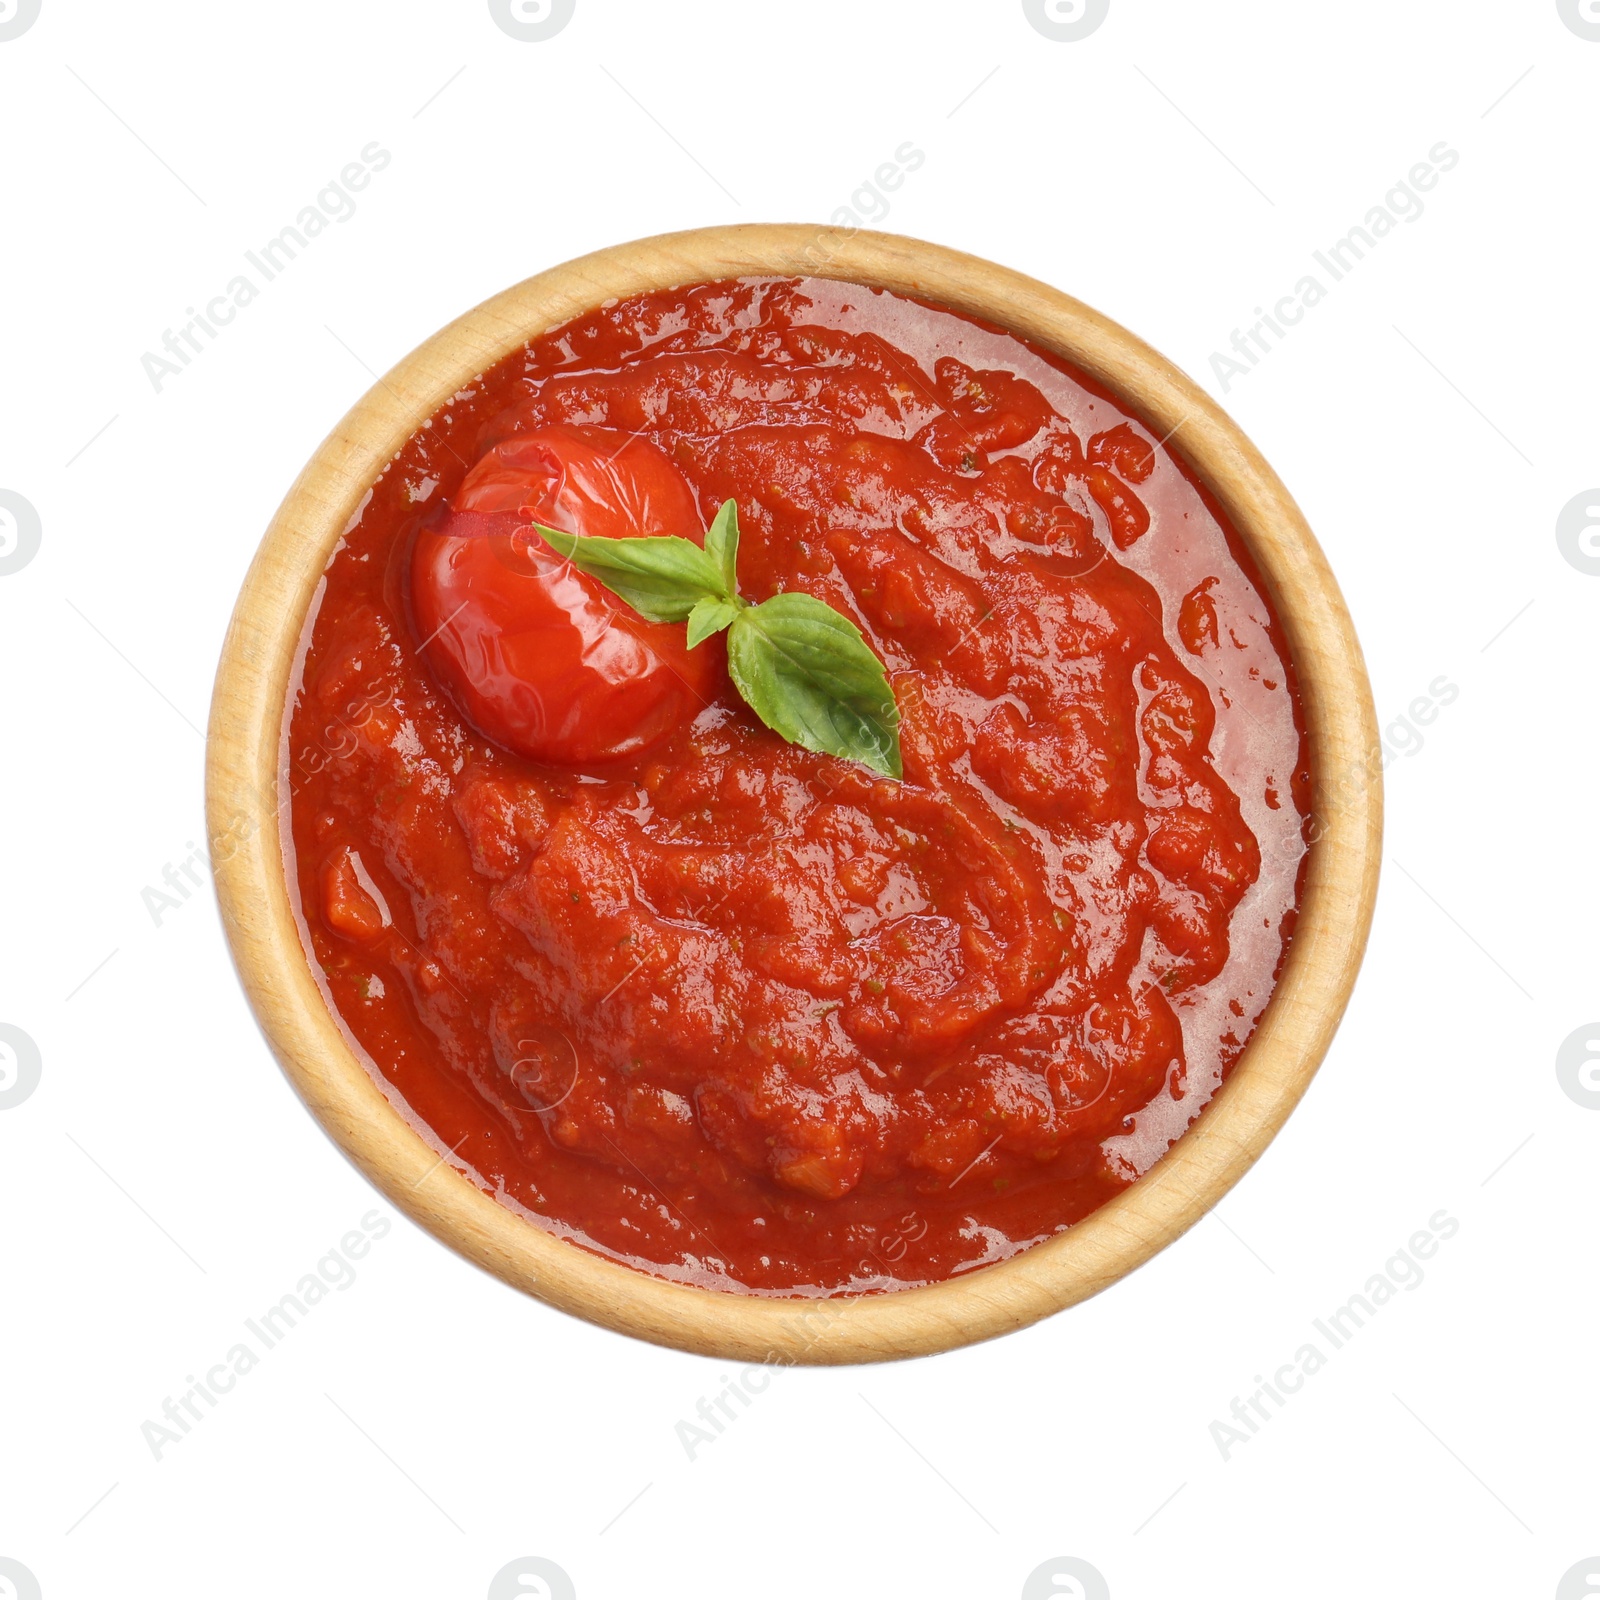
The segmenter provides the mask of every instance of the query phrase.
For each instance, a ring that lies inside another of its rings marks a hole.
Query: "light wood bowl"
[[[428,339],[361,398],[302,471],[267,531],[245,581],[224,645],[211,710],[207,773],[208,830],[223,919],[245,991],[286,1074],[333,1139],[397,1207],[469,1259],[518,1288],[571,1313],[660,1344],[750,1362],[851,1363],[923,1355],[1015,1330],[1104,1289],[1182,1234],[1238,1181],[1281,1126],[1319,1066],[1350,994],[1369,930],[1379,864],[1381,797],[1377,728],[1360,648],[1334,578],[1296,503],[1253,445],[1196,384],[1123,328],[1054,288],[972,256],[894,235],[803,226],[755,225],[689,231],[612,247],[541,273],[493,298]],[[734,275],[807,275],[848,280],[930,300],[1003,326],[1068,360],[1111,392],[1159,438],[1170,436],[1249,546],[1271,589],[1301,686],[1315,780],[1314,833],[1298,924],[1275,995],[1232,1075],[1196,1124],[1145,1177],[1077,1225],[1007,1261],[932,1287],[832,1300],[772,1299],[678,1286],[619,1265],[558,1238],[499,1205],[438,1155],[385,1099],[318,990],[291,905],[278,809],[284,708],[308,606],[336,542],[364,492],[406,440],[451,394],[534,336],[614,298]]]

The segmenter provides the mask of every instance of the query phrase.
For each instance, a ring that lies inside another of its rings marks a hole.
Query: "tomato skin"
[[[582,766],[639,756],[712,699],[717,683],[715,656],[707,646],[687,650],[683,624],[648,623],[597,581],[575,569],[528,526],[535,521],[571,533],[618,538],[671,534],[702,540],[700,512],[692,491],[662,450],[646,440],[606,429],[564,424],[507,439],[488,452],[468,473],[443,524],[417,534],[410,565],[412,611],[423,653],[435,676],[478,732],[517,753],[542,762]]]

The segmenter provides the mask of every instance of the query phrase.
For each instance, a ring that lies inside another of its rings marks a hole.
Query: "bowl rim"
[[[1318,1069],[1354,985],[1374,910],[1381,844],[1381,758],[1372,697],[1353,624],[1325,557],[1289,492],[1233,420],[1181,370],[1121,326],[1056,288],[969,254],[895,234],[804,224],[748,224],[688,230],[611,246],[541,272],[487,300],[420,344],[354,404],[300,473],[266,531],[244,581],[223,645],[211,706],[206,766],[208,840],[225,931],[243,987],[268,1043],[294,1087],[342,1151],[397,1207],[452,1248],[511,1285],[572,1314],[658,1344],[745,1362],[848,1364],[931,1354],[1017,1329],[1103,1290],[1176,1239],[1229,1191],[1274,1137]],[[371,484],[415,429],[481,372],[545,330],[616,298],[718,278],[823,276],[922,298],[998,325],[1068,360],[1164,439],[1178,438],[1184,459],[1226,512],[1269,588],[1299,681],[1313,777],[1313,828],[1298,920],[1275,991],[1244,1053],[1198,1120],[1142,1178],[1075,1226],[1006,1260],[940,1283],[882,1294],[824,1299],[768,1298],[674,1284],[580,1248],[496,1202],[443,1158],[373,1080],[326,1001],[305,951],[285,865],[278,800],[285,703],[306,618],[330,556]]]

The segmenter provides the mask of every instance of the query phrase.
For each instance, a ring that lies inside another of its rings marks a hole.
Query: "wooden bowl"
[[[398,1207],[470,1260],[551,1305],[647,1340],[728,1359],[843,1364],[928,1354],[1014,1330],[1106,1288],[1188,1229],[1243,1176],[1299,1100],[1326,1051],[1356,977],[1372,914],[1379,862],[1381,799],[1377,728],[1360,648],[1332,573],[1293,499],[1251,443],[1198,386],[1122,327],[1047,285],[971,256],[899,236],[803,226],[753,225],[689,231],[616,246],[540,273],[462,316],[406,357],[353,407],[301,473],[267,531],[245,581],[224,645],[211,710],[207,772],[209,836],[223,919],[242,981],[267,1038],[296,1089],[347,1155]],[[1314,825],[1299,922],[1277,988],[1248,1048],[1201,1118],[1143,1178],[1076,1226],[1005,1261],[934,1286],[833,1300],[774,1299],[672,1285],[563,1241],[497,1204],[432,1149],[382,1095],[318,988],[291,903],[279,811],[286,701],[309,604],[336,543],[365,491],[405,441],[449,396],[531,338],[612,298],[732,276],[806,274],[852,281],[930,300],[1005,327],[1084,370],[1163,440],[1170,436],[1244,538],[1271,589],[1301,686],[1315,780]]]

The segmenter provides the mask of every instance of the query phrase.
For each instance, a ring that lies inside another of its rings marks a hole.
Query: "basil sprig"
[[[735,686],[761,720],[786,740],[809,750],[856,761],[896,781],[902,777],[898,710],[883,667],[855,624],[825,602],[803,593],[781,593],[755,605],[739,596],[737,582],[738,528],[736,502],[724,501],[706,533],[703,548],[686,537],[658,536],[621,539],[573,535],[534,523],[535,530],[560,554],[611,590],[648,620],[666,623],[686,621],[691,649],[727,628],[728,669]]]

